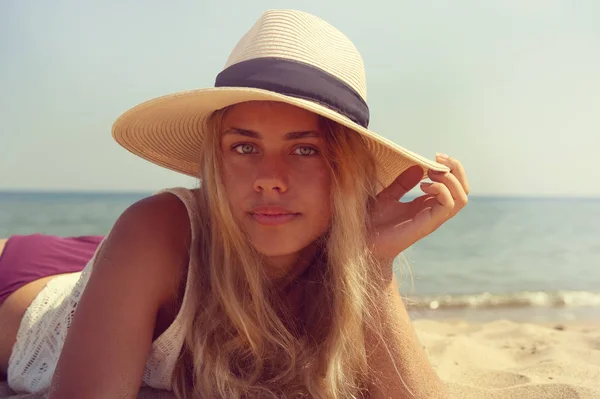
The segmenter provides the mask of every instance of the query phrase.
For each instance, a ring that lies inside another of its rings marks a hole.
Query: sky
[[[553,0],[360,1],[337,0],[269,1],[265,0],[193,1],[113,1],[40,0],[18,1],[0,0],[0,190],[152,191],[167,187],[196,185],[195,181],[131,155],[112,140],[111,125],[121,113],[144,100],[181,90],[211,87],[235,44],[266,9],[291,8],[316,14],[346,34],[359,50],[365,63],[372,130],[411,150],[431,158],[439,151],[460,159],[466,170],[473,195],[600,197],[600,2],[596,0],[563,1]]]

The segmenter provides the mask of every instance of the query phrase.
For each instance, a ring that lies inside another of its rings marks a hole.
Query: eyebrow
[[[305,138],[310,137],[314,137],[319,138],[323,136],[315,131],[300,131],[298,132],[289,132],[284,135],[284,140],[292,140]],[[257,139],[262,139],[262,135],[259,133],[251,130],[236,128],[235,127],[229,129],[223,133],[223,135],[234,134],[240,135]]]

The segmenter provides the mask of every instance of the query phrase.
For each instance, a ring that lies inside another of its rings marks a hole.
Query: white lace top
[[[7,380],[10,388],[17,392],[39,392],[49,388],[72,319],[95,262],[101,243],[96,253],[81,272],[59,276],[51,280],[39,293],[25,312],[18,331],[17,338],[10,357],[7,373]],[[143,375],[142,384],[159,389],[171,389],[171,377],[184,340],[184,324],[179,312],[171,325],[153,342]],[[163,190],[177,196],[185,205],[192,222],[196,213],[194,196],[191,191],[183,188]],[[182,308],[186,305],[189,287],[189,278],[185,290]],[[191,225],[192,240],[195,240],[195,229],[193,221]]]

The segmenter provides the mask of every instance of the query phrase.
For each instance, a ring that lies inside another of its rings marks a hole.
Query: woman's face
[[[318,116],[310,112],[287,104],[274,102],[248,102],[235,105],[226,111],[223,121],[223,129],[220,142],[223,159],[223,179],[234,216],[240,225],[247,233],[256,249],[276,264],[292,262],[298,259],[299,253],[325,232],[330,222],[331,214],[330,197],[331,177],[325,158],[325,140]]]

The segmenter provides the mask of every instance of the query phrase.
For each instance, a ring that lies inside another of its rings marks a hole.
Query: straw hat
[[[125,112],[114,123],[112,133],[115,140],[129,151],[149,161],[175,171],[196,177],[200,176],[200,166],[203,138],[203,121],[214,111],[233,104],[254,100],[279,101],[303,108],[342,124],[367,138],[368,146],[377,160],[379,181],[385,187],[407,168],[418,163],[426,170],[448,171],[447,167],[410,151],[368,129],[369,111],[367,104],[365,71],[361,56],[350,40],[341,32],[323,20],[308,13],[292,10],[272,10],[264,13],[233,49],[224,68],[216,77],[215,87],[179,92],[149,100]]]

